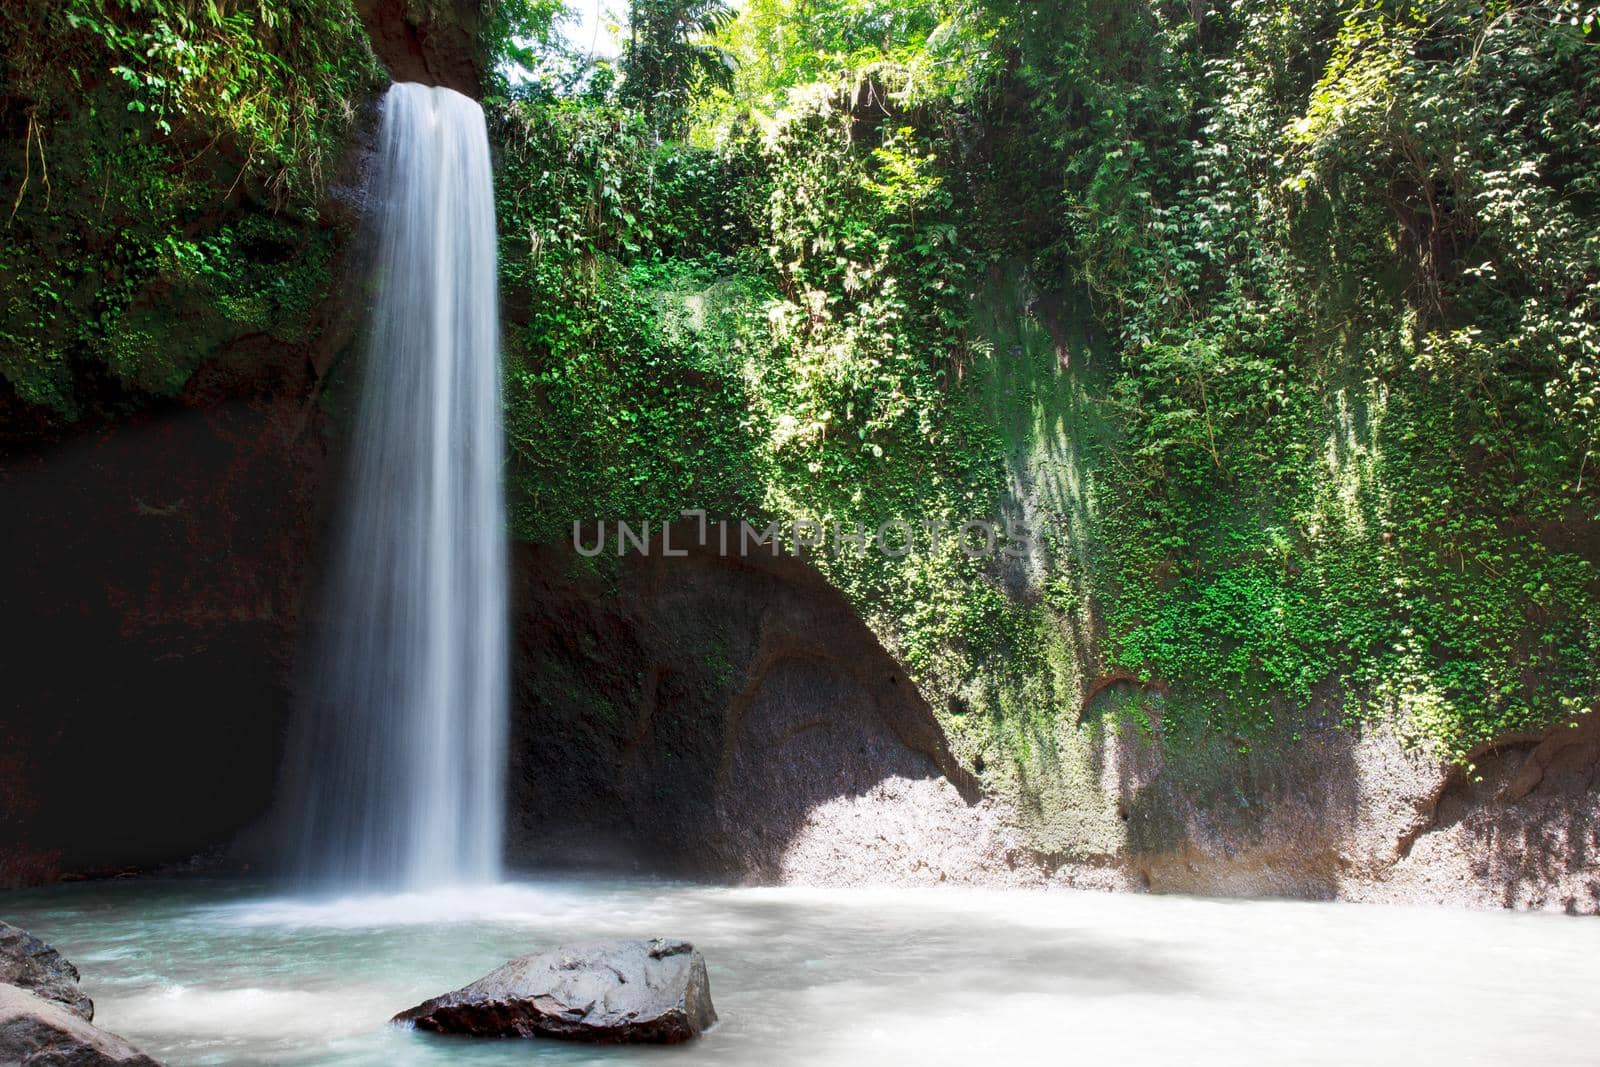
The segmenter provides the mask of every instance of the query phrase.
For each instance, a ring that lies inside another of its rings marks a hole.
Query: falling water
[[[508,667],[495,230],[490,163],[483,113],[477,103],[448,89],[396,83],[386,96],[368,211],[374,234],[376,288],[344,516],[313,665],[303,742],[299,849],[305,873],[324,886],[409,888],[496,880],[500,867]]]

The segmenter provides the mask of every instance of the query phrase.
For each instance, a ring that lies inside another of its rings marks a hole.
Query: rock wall
[[[862,798],[895,783],[930,791],[939,804],[965,810],[976,784],[951,756],[934,718],[911,682],[838,593],[808,567],[794,559],[759,556],[731,560],[698,548],[683,558],[635,555],[588,564],[569,549],[522,547],[516,556],[516,631],[511,803],[513,860],[530,865],[642,864],[678,873],[766,881],[787,880],[789,849],[806,834],[808,815],[830,803]],[[941,808],[930,804],[924,817],[937,820]]]
[[[0,381],[0,497],[6,534],[0,560],[0,614],[14,630],[0,646],[0,886],[167,864],[224,848],[267,815],[278,779],[293,693],[302,600],[313,577],[321,522],[336,491],[339,412],[361,308],[358,227],[372,100],[352,101],[364,114],[312,217],[282,216],[306,242],[331,235],[332,261],[305,328],[293,334],[216,320],[187,288],[158,282],[135,303],[159,316],[195,370],[174,397],[151,397],[125,382],[84,378],[80,421],[65,427],[46,419]],[[377,0],[357,4],[378,56],[394,75],[480,95],[484,6],[473,0]],[[206,229],[235,221],[253,206],[231,195],[238,165],[218,171],[219,195]]]
[[[189,344],[196,367],[173,397],[147,395],[127,382],[85,380],[84,415],[73,425],[47,424],[0,385],[0,497],[4,510],[5,550],[0,556],[0,614],[14,631],[0,645],[0,886],[161,865],[221,848],[266,811],[276,781],[289,710],[302,595],[313,561],[338,438],[327,397],[345,372],[362,301],[353,281],[365,142],[356,139],[330,180],[315,218],[292,220],[296,233],[333,245],[328,271],[302,330],[287,334],[219,320],[182,287],[159,288],[140,297],[171,323],[171,344]],[[208,225],[236,219],[253,207],[222,202]]]
[[[656,554],[585,562],[569,549],[523,547],[517,558],[517,652],[512,784],[513,861],[531,867],[603,865],[760,884],[961,884],[1101,889],[1600,911],[1600,715],[1482,751],[1472,772],[1413,751],[1381,724],[1353,730],[1309,717],[1290,730],[1242,747],[1231,740],[1169,758],[1162,741],[1159,697],[1147,703],[1143,728],[1114,711],[1076,736],[1018,802],[982,795],[976,776],[952,755],[931,708],[837,592],[799,560],[758,556],[730,560],[699,549],[682,559],[666,558]]]
[[[0,726],[0,884],[173,861],[222,844],[266,809],[278,771],[303,586],[312,560],[319,509],[330,452],[327,418],[317,402],[321,374],[349,334],[332,320],[312,344],[287,346],[243,339],[198,374],[178,402],[144,409],[128,419],[7,458],[0,483],[6,503],[8,546],[0,558],[1,611],[17,626],[0,651],[6,703]]]
[[[422,3],[411,0],[357,0],[355,7],[367,29],[375,51],[393,79],[447,87],[477,99],[483,95],[481,36],[485,27],[487,5],[474,0],[434,0]]]
[[[1471,771],[1412,750],[1386,726],[1316,729],[1271,739],[1207,781],[1167,762],[1159,739],[1129,729],[1105,742],[1100,794],[1127,833],[1109,849],[1056,856],[1047,879],[1053,883],[1211,895],[1258,896],[1600,912],[1600,716],[1590,714],[1537,735],[1514,737],[1476,754]]]

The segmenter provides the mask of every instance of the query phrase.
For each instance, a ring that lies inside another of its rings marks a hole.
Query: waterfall
[[[483,112],[477,103],[451,90],[404,83],[392,86],[383,103],[380,143],[369,195],[376,289],[342,520],[314,648],[297,763],[301,868],[317,885],[410,888],[495,881],[501,866],[508,654],[495,218],[489,153]]]

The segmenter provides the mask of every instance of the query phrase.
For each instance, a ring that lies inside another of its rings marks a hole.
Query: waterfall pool
[[[743,1065],[1169,1063],[1200,1064],[1594,1064],[1600,1060],[1600,921],[1557,916],[1313,903],[1017,891],[740,889],[648,881],[538,881],[471,890],[320,901],[275,896],[262,886],[188,880],[91,883],[7,894],[2,917],[50,941],[79,966],[101,1024],[175,1067],[193,1064],[445,1065],[702,1063]],[[516,954],[599,936],[688,937],[705,953],[721,1023],[697,1043],[675,1047],[591,1047],[546,1040],[486,1042],[403,1031],[386,1024],[393,1013],[474,979]]]

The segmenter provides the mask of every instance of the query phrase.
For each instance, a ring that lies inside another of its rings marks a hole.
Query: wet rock
[[[0,1064],[16,1064],[25,1067],[160,1067],[159,1063],[142,1053],[120,1037],[99,1029],[61,1005],[15,986],[0,984]]]
[[[539,1036],[600,1043],[677,1043],[696,1037],[716,1021],[704,959],[686,940],[655,939],[647,941],[611,941],[565,946],[515,959],[466,987],[427,1001],[394,1017],[395,1022],[435,1032],[490,1037]]]
[[[75,966],[50,945],[24,930],[0,921],[0,984],[18,987],[61,1006],[86,1021],[92,1021],[94,1012],[93,1001],[79,989],[80,975]]]
[[[402,0],[357,0],[356,9],[367,29],[375,53],[394,79],[447,87],[475,98],[482,97],[483,82],[481,65],[484,58],[479,44],[487,7],[476,0],[440,0],[423,5]]]

